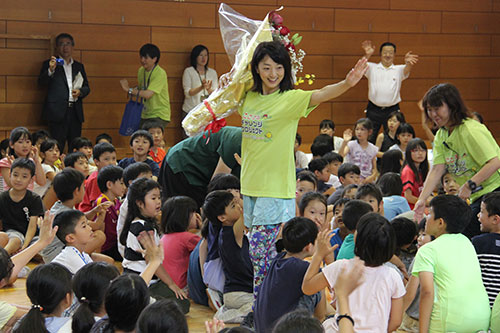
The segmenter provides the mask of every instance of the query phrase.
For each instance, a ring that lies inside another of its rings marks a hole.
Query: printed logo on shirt
[[[470,171],[472,171],[467,168],[466,163],[466,153],[463,153],[459,158],[458,154],[455,153],[445,158],[447,167],[447,171],[452,174],[459,175],[461,176]]]
[[[26,218],[28,222],[28,224],[30,219],[29,208],[27,207],[23,207],[23,210],[26,216]]]
[[[264,122],[272,117],[266,114],[262,116],[258,115],[250,114],[247,112],[242,115],[242,133],[243,137],[251,139],[258,140],[271,141],[272,137],[272,132],[265,130]]]

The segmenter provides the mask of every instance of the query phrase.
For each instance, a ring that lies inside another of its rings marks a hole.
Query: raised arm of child
[[[419,332],[428,332],[434,299],[434,278],[432,272],[419,272],[419,280],[421,288],[420,291],[419,320]]]
[[[348,128],[343,133],[343,141],[339,149],[339,154],[343,156],[342,157],[346,158],[345,157],[349,152],[349,148],[347,144],[351,141],[353,136],[353,132],[352,129]]]
[[[162,264],[164,257],[164,253],[162,243],[157,246],[154,237],[154,232],[152,231],[148,232],[144,231],[139,234],[137,238],[139,242],[140,242],[144,249],[144,257],[147,264],[146,268],[140,275],[148,285],[151,280],[159,266]]]
[[[36,169],[35,170],[35,181],[38,185],[43,186],[46,184],[46,177],[44,172],[39,154],[38,149],[36,146],[32,146],[32,149],[29,155],[30,158],[32,158],[35,164]]]
[[[351,70],[347,73],[345,80],[342,81],[335,84],[328,85],[320,89],[313,92],[310,99],[309,107],[315,106],[323,102],[325,102],[341,95],[349,89],[355,86],[363,76],[368,68],[367,62],[367,58],[361,58]]]
[[[312,295],[320,291],[329,286],[329,283],[323,273],[318,270],[320,270],[320,266],[325,257],[334,251],[339,245],[330,246],[330,240],[333,235],[330,230],[324,230],[319,233],[315,242],[315,251],[309,266],[304,276],[304,279],[302,285],[302,292],[307,295]]]
[[[240,248],[242,247],[245,228],[243,220],[243,216],[242,207],[238,205],[238,206],[240,210],[240,218],[234,223],[233,227],[233,231],[235,238],[236,243],[238,244]]]

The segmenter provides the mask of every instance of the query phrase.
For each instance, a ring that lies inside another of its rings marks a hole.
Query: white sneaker
[[[29,274],[31,271],[31,270],[28,266],[24,266],[19,272],[17,277],[20,278],[26,278]]]
[[[212,310],[217,311],[223,306],[223,301],[218,291],[215,290],[207,287],[206,292],[208,297],[208,301],[209,305]]]

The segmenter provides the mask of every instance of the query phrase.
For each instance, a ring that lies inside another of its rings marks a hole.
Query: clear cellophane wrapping
[[[271,27],[269,23],[268,16],[262,21],[252,20],[240,14],[227,5],[222,3],[219,9],[219,19],[220,29],[225,49],[232,66],[229,76],[229,83],[225,87],[216,89],[206,100],[211,107],[215,115],[216,119],[226,118],[238,110],[242,103],[246,92],[253,86],[253,82],[250,65],[253,54],[256,47],[259,43],[266,41],[272,41]],[[209,123],[214,120],[212,115],[203,102],[190,111],[183,121],[182,125],[187,135],[193,136],[202,132]]]

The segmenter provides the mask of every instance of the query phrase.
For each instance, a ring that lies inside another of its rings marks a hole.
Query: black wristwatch
[[[478,186],[474,181],[470,180],[469,181],[468,179],[467,184],[472,193],[476,192],[478,190]]]

